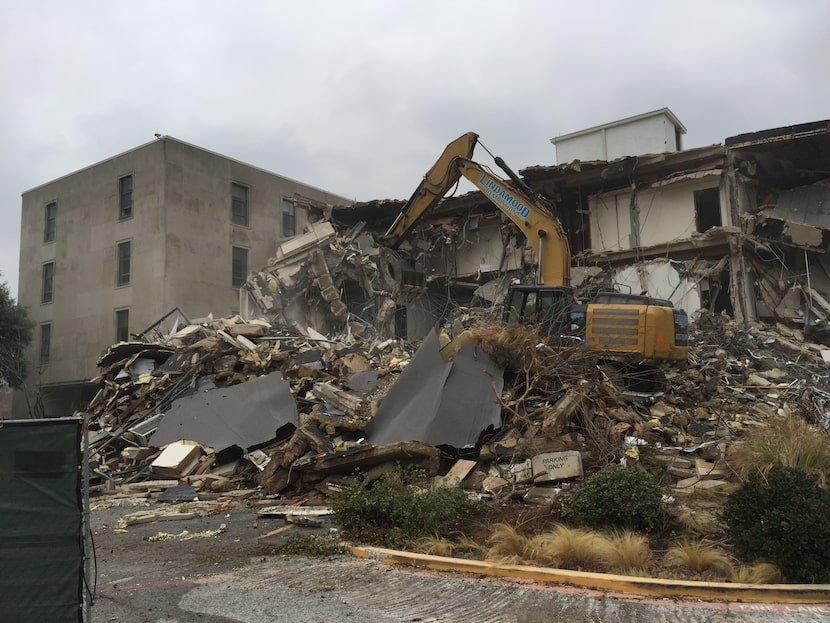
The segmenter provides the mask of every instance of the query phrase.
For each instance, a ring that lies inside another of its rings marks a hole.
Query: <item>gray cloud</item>
[[[826,66],[830,45],[825,33],[830,7],[824,0],[730,0],[679,4],[655,1],[572,3],[542,0],[516,2],[427,0],[278,3],[228,3],[217,0],[129,3],[12,0],[4,4],[4,18],[0,24],[0,75],[4,83],[0,112],[3,148],[0,152],[0,271],[14,293],[17,289],[20,195],[25,190],[148,141],[157,131],[358,200],[407,197],[447,142],[469,130],[478,132],[486,145],[515,168],[555,162],[551,137],[668,105],[688,128],[685,147],[712,144],[739,133],[829,118],[830,82]]]

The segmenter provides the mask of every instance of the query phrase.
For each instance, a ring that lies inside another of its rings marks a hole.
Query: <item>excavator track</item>
[[[644,398],[651,396],[657,396],[666,392],[668,388],[668,382],[665,374],[660,368],[646,362],[634,362],[610,359],[601,361],[600,366],[607,379],[622,393],[627,393],[633,396]]]

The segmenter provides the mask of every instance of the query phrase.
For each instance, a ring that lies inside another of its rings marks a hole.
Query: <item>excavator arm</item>
[[[459,181],[461,173],[455,165],[456,159],[460,158],[471,159],[478,138],[477,134],[471,132],[463,135],[448,145],[439,158],[426,174],[423,180],[412,195],[384,236],[385,245],[391,248],[396,249],[422,216],[437,205],[448,191]]]
[[[539,198],[533,196],[530,189],[520,187],[518,183],[502,179],[471,159],[478,135],[472,132],[464,135],[449,144],[415,191],[384,236],[384,243],[391,248],[397,248],[407,233],[411,231],[421,217],[437,205],[462,176],[470,181],[518,227],[526,237],[534,253],[538,265],[537,280],[544,285],[570,285],[570,252],[567,238],[556,218]]]
[[[541,202],[530,197],[513,183],[494,175],[475,162],[464,159],[457,159],[456,164],[462,175],[472,183],[514,223],[524,234],[534,252],[538,266],[537,279],[541,285],[551,285],[566,286],[570,285],[570,264],[571,260],[568,240],[557,220]]]

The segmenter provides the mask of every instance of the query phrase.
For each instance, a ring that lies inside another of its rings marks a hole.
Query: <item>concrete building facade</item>
[[[177,308],[189,318],[228,315],[239,310],[239,288],[246,280],[248,271],[264,265],[283,240],[304,232],[310,216],[333,204],[348,203],[348,199],[163,135],[159,139],[22,193],[21,246],[18,299],[36,324],[33,342],[26,354],[29,376],[26,389],[15,396],[14,417],[70,415],[86,398],[87,381],[97,374],[96,362],[102,350],[117,341],[126,341]]]

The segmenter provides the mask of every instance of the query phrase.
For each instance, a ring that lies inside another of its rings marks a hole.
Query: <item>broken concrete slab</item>
[[[477,465],[477,461],[458,459],[447,474],[441,477],[435,477],[434,482],[435,486],[455,487],[460,485],[461,483]]]
[[[369,370],[364,372],[358,372],[349,376],[346,382],[346,387],[365,396],[367,394],[373,391],[378,387],[381,377],[385,376],[386,372],[381,370]]]
[[[695,490],[705,490],[716,489],[724,487],[735,486],[728,481],[713,479],[701,479],[696,476],[680,480],[674,485],[673,492],[686,493]]]
[[[523,461],[512,462],[508,464],[497,464],[496,467],[499,475],[512,483],[519,484],[528,483],[533,480],[532,460],[528,459]]]
[[[559,489],[551,487],[539,487],[536,486],[529,488],[522,498],[525,503],[544,506],[553,506],[561,496],[561,492]]]
[[[512,487],[511,483],[507,480],[498,476],[487,476],[482,483],[482,490],[496,496],[502,495],[506,491],[510,491]]]
[[[329,221],[319,221],[319,222],[308,224],[309,232],[294,237],[278,246],[276,255],[273,261],[274,265],[319,246],[328,241],[335,236],[335,231],[332,225]]]

